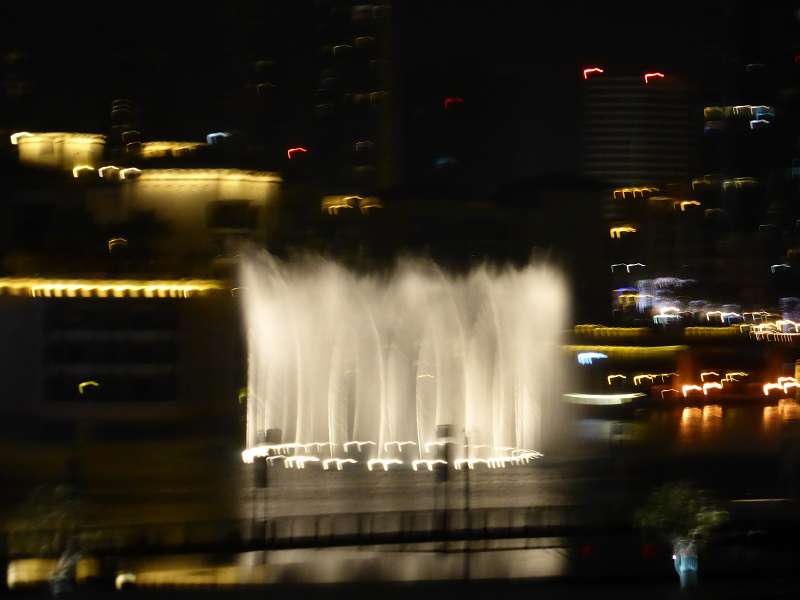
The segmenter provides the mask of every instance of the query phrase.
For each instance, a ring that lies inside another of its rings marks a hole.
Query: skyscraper
[[[689,173],[690,139],[690,110],[688,90],[682,81],[668,73],[644,73],[636,75],[616,75],[611,68],[584,71],[584,145],[583,170],[585,174],[622,186],[664,183],[687,180]]]

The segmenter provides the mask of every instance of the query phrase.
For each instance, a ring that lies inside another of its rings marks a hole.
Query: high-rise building
[[[688,178],[690,162],[690,106],[688,88],[680,79],[668,73],[653,72],[634,75],[618,75],[611,73],[611,68],[584,71],[584,146],[583,169],[585,174],[617,185],[626,186],[684,181]]]

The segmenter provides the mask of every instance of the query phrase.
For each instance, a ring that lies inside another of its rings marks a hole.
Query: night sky
[[[580,69],[589,64],[613,65],[636,72],[642,68],[676,71],[711,84],[719,61],[767,60],[784,51],[774,40],[785,41],[798,26],[792,9],[754,10],[744,3],[669,4],[560,2],[543,5],[519,2],[436,2],[396,2],[394,6],[395,69],[403,99],[406,154],[413,157],[415,144],[425,144],[426,114],[436,110],[445,96],[463,96],[468,102],[474,161],[493,183],[541,172],[575,172],[578,168],[580,141]],[[61,4],[45,8],[37,3],[3,3],[0,16],[5,92],[2,102],[6,128],[108,131],[110,102],[117,97],[133,98],[141,108],[144,139],[202,139],[207,132],[247,126],[248,90],[265,76],[252,66],[261,59],[276,62],[269,74],[283,88],[284,100],[276,110],[282,136],[303,138],[310,93],[318,82],[325,4],[309,2],[263,2],[199,3],[138,3],[98,9]],[[31,85],[26,95],[9,94],[22,81]]]

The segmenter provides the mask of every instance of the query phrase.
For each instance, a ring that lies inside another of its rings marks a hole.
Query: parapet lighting
[[[202,295],[212,291],[224,289],[222,282],[211,280],[105,280],[22,278],[0,278],[0,294],[19,295],[28,295],[33,297],[104,298],[126,298],[130,297],[149,298],[187,298],[191,296]]]

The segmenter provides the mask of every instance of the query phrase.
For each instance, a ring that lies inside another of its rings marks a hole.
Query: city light
[[[627,273],[630,273],[630,269],[633,267],[639,267],[644,268],[647,266],[643,263],[638,262],[636,263],[616,263],[611,265],[611,270],[612,274],[615,270],[615,267],[625,267]]]
[[[580,335],[588,335],[594,337],[639,337],[647,335],[651,333],[651,329],[643,327],[612,327],[596,324],[579,324],[574,327],[575,334]]]
[[[124,168],[120,170],[119,175],[120,179],[125,179],[129,175],[137,175],[142,173],[142,170],[134,167],[130,167],[128,168]]]
[[[10,141],[12,145],[18,145],[20,137],[29,137],[34,135],[32,133],[25,131],[15,133],[10,135]]]
[[[713,375],[719,377],[719,373],[712,371],[704,371],[700,373],[701,382],[705,382],[705,376],[708,376]]]
[[[102,280],[19,278],[0,278],[0,294],[19,295],[26,295],[37,297],[125,298],[130,297],[153,298],[186,298],[196,295],[202,295],[212,291],[225,289],[222,282],[207,280]]]
[[[683,200],[675,204],[678,204],[681,212],[685,212],[686,207],[689,206],[701,206],[701,202],[694,200]]]
[[[589,76],[594,73],[600,74],[604,73],[604,69],[597,67],[590,67],[583,70],[583,76],[584,80],[588,80]]]
[[[596,352],[581,352],[583,353],[578,353],[577,358],[579,364],[584,365],[592,365],[594,360],[607,359],[608,357],[607,355],[602,353]]]
[[[704,395],[708,395],[708,389],[723,389],[723,384],[716,382],[705,382],[702,386],[702,390]]]
[[[128,243],[127,238],[118,237],[109,239],[107,244],[109,253],[116,247],[127,247]]]
[[[681,393],[685,399],[690,391],[701,391],[705,392],[702,387],[697,385],[691,384],[686,384],[681,386]]]
[[[105,178],[105,173],[109,172],[111,170],[120,171],[120,168],[113,165],[107,165],[109,166],[105,166],[98,169],[98,173],[101,178]]]
[[[91,171],[95,170],[94,167],[87,165],[79,165],[74,167],[73,166],[72,173],[74,178],[78,178],[81,172],[91,170]]]
[[[293,148],[289,148],[287,151],[287,156],[290,160],[291,159],[293,158],[294,154],[301,153],[306,153],[309,151],[305,148],[301,147],[295,147]]]
[[[624,225],[622,226],[611,227],[609,230],[610,236],[613,239],[620,239],[624,233],[637,233],[637,228],[633,226],[629,225]]]
[[[87,380],[89,381],[84,381],[78,384],[78,390],[80,395],[84,395],[84,390],[89,387],[98,387],[101,385],[97,381],[91,380]]]
[[[658,192],[660,188],[652,187],[625,187],[612,190],[612,197],[615,199],[620,198],[625,199],[629,193],[631,197],[636,199],[637,195],[643,199],[646,193],[651,193]]]
[[[607,376],[607,382],[609,386],[612,385],[612,380],[617,379],[627,379],[626,375],[620,374],[612,374]]]
[[[665,76],[663,73],[659,72],[654,72],[652,73],[645,73],[644,76],[644,80],[646,84],[649,83],[650,78],[664,78]]]
[[[626,404],[637,398],[645,396],[643,393],[607,394],[568,393],[563,395],[569,403],[575,404],[600,406]]]

